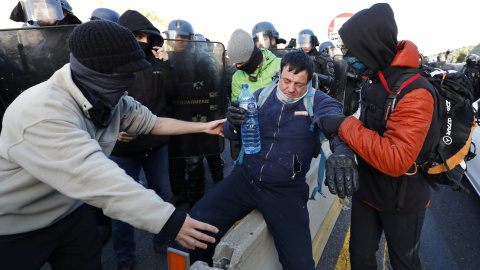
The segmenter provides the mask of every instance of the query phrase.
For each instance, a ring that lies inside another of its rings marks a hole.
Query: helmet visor
[[[179,31],[175,30],[167,30],[166,32],[165,30],[166,38],[169,39],[175,39],[192,40],[194,36],[189,33]]]
[[[26,14],[28,21],[49,20],[63,20],[63,13],[60,1],[50,0],[28,0],[25,2]]]
[[[300,46],[304,46],[311,43],[312,37],[312,35],[303,33],[298,36],[297,42],[299,45]]]

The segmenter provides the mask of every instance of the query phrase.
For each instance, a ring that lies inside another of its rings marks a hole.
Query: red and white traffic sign
[[[354,15],[355,14],[349,13],[343,13],[341,14],[336,16],[331,22],[328,28],[328,36],[329,40],[337,44],[340,39],[340,35],[339,37],[338,31],[341,27],[348,19]]]

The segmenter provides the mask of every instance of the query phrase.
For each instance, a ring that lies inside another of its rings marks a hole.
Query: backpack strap
[[[395,107],[396,103],[396,100],[398,95],[404,88],[417,79],[421,77],[422,76],[418,73],[410,78],[404,82],[402,80],[398,81],[402,84],[398,87],[398,82],[394,89],[394,91],[390,91],[390,90],[381,70],[378,73],[381,80],[385,88],[389,94],[389,97],[388,97],[384,107],[384,114],[382,118],[382,126],[386,126],[387,121],[389,118],[391,113]]]
[[[326,160],[326,155],[321,146],[324,142],[328,141],[326,137],[323,132],[320,131],[320,158],[317,177],[317,185],[312,192],[311,196],[310,196],[309,200],[315,200],[315,196],[317,192],[325,198],[326,198],[326,196],[322,191],[323,181],[325,172]]]

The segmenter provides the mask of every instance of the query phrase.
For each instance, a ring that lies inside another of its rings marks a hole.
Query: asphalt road
[[[452,191],[450,187],[442,186],[439,192],[431,191],[431,202],[426,212],[426,216],[422,232],[420,247],[420,255],[423,270],[480,270],[480,198],[468,181],[464,178],[463,183],[470,190],[470,194]],[[346,209],[341,212],[316,269],[321,270],[343,270],[350,269],[348,262],[348,252],[345,252],[345,243],[350,223],[350,210]],[[382,237],[377,254],[377,261],[378,269],[392,269],[388,257],[388,251],[385,247],[385,239]]]

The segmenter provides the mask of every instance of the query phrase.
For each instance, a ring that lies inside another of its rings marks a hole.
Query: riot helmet
[[[174,20],[169,23],[168,28],[166,32],[166,35],[167,39],[179,39],[194,40],[194,37],[195,33],[193,28],[191,24],[188,22],[184,20]]]
[[[196,33],[194,36],[196,50],[207,52],[208,52],[208,50],[207,43],[203,43],[207,41],[203,34]]]
[[[447,60],[448,54],[451,52],[449,51],[445,52],[442,52],[437,55],[437,61],[440,62],[446,62]]]
[[[255,25],[252,29],[252,36],[255,43],[257,47],[262,48],[277,48],[277,44],[286,44],[286,40],[279,38],[279,34],[275,28],[272,23],[266,21],[260,22]]]
[[[333,42],[329,41],[324,41],[326,42],[322,42],[319,46],[319,50],[320,52],[329,54],[329,55],[333,60],[334,55],[337,54],[341,54],[337,51],[337,47]]]
[[[106,20],[111,21],[117,23],[120,16],[117,12],[111,9],[105,8],[98,8],[94,10],[91,15],[90,20]]]
[[[477,65],[479,63],[480,59],[480,57],[476,54],[470,54],[464,59],[466,60],[466,64],[469,65],[474,66],[472,65]]]
[[[174,39],[177,41],[171,41],[167,43],[168,50],[172,50],[178,52],[193,52],[195,48],[194,44],[190,42],[183,41],[181,40],[186,40],[193,41],[195,37],[195,33],[193,28],[191,24],[185,20],[181,20],[177,19],[170,22],[166,31],[165,32],[167,39]]]
[[[312,30],[308,29],[304,29],[299,32],[298,36],[297,41],[299,48],[300,49],[307,53],[314,49],[315,49],[315,47],[319,45],[318,39],[317,38],[314,34]]]

